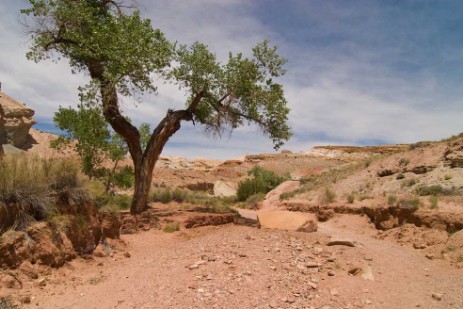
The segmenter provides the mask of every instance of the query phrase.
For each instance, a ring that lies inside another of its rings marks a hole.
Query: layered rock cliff
[[[24,147],[28,140],[29,130],[36,122],[33,118],[34,111],[23,104],[15,100],[4,93],[0,91],[0,144],[10,144],[18,148]]]

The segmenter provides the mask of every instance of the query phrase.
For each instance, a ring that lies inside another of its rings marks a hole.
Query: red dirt
[[[75,260],[58,270],[53,270],[37,279],[20,278],[25,286],[21,289],[0,289],[2,294],[12,294],[16,296],[30,296],[32,302],[23,308],[267,308],[462,308],[463,271],[441,260],[429,260],[411,247],[401,246],[395,242],[376,239],[377,232],[363,216],[340,216],[319,225],[319,232],[307,233],[261,230],[251,227],[229,225],[183,230],[169,234],[156,230],[121,236],[126,245],[113,245],[113,256],[104,258],[96,257]],[[329,239],[349,239],[357,245],[353,248],[342,246],[325,246]],[[363,279],[361,275],[353,276],[348,273],[356,267],[366,269],[370,267],[373,280]]]

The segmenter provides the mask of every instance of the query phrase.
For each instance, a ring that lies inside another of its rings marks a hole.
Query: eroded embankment
[[[440,211],[416,208],[406,208],[398,206],[391,206],[387,207],[379,206],[365,206],[357,207],[350,205],[341,204],[331,205],[312,205],[302,202],[287,202],[283,205],[289,210],[294,211],[301,211],[315,213],[320,221],[325,221],[329,219],[335,214],[347,214],[366,215],[370,219],[377,229],[382,230],[386,230],[401,226],[405,224],[412,224],[418,227],[424,227],[447,231],[450,233],[463,229],[463,214],[444,211]]]

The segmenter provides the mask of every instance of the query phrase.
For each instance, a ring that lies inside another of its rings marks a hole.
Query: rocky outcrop
[[[4,93],[0,91],[0,144],[10,144],[19,148],[24,147],[28,139],[29,129],[37,122],[33,119],[34,111],[26,106],[10,97]]]
[[[463,139],[459,139],[450,143],[446,150],[444,154],[444,164],[452,168],[459,168],[463,167]]]

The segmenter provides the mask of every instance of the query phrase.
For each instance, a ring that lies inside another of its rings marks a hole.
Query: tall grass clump
[[[76,161],[65,159],[56,159],[52,158],[46,159],[23,154],[0,156],[0,211],[4,212],[5,222],[1,222],[0,230],[10,227],[18,229],[23,228],[35,220],[42,220],[47,218],[49,214],[54,212],[54,203],[52,203],[52,194],[55,192],[78,187],[80,185],[78,177],[78,165]]]
[[[328,204],[334,202],[335,198],[336,198],[336,194],[331,188],[327,187],[326,187],[324,191],[324,192],[320,198],[320,202],[323,204]]]
[[[238,184],[237,195],[237,199],[240,201],[245,201],[251,196],[260,193],[267,193],[289,178],[288,176],[281,177],[277,175],[273,172],[265,169],[259,166],[254,166],[248,173],[249,176],[253,176],[253,178],[244,180]]]

